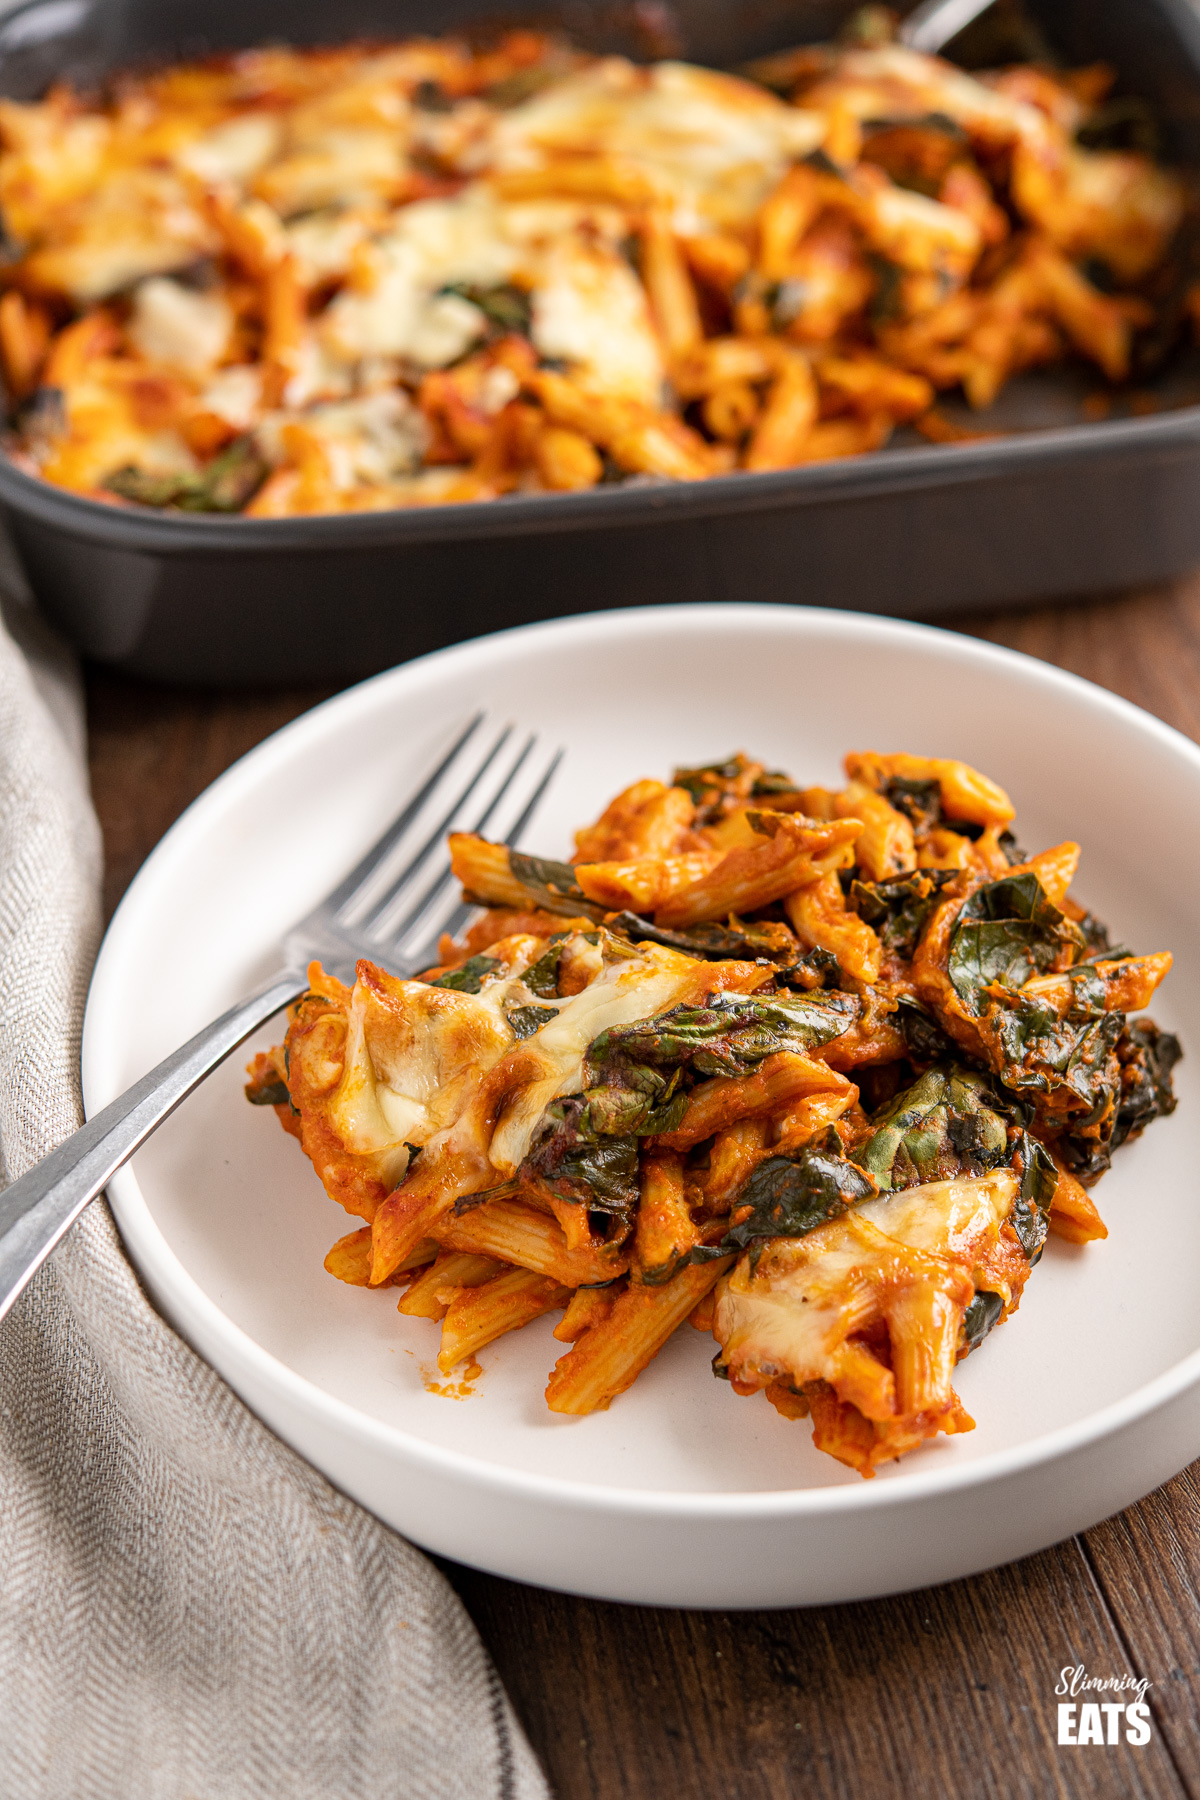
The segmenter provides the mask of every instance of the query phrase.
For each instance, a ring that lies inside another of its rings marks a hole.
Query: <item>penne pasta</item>
[[[880,12],[871,39],[807,48],[784,81],[778,56],[733,77],[671,58],[642,64],[570,47],[560,35],[524,28],[390,43],[260,49],[157,69],[124,69],[94,93],[63,86],[0,110],[0,215],[10,252],[0,287],[0,349],[15,451],[25,471],[110,505],[271,518],[492,501],[508,494],[567,494],[628,481],[697,481],[733,472],[766,473],[877,451],[904,425],[937,443],[979,437],[936,408],[944,390],[986,409],[1020,372],[1080,357],[1111,383],[1128,380],[1139,335],[1167,342],[1200,308],[1191,274],[1172,275],[1188,199],[1185,178],[1139,149],[1091,148],[1088,129],[1111,130],[1094,72],[1021,67],[975,73],[892,45]]]
[[[443,1318],[451,1301],[460,1291],[476,1287],[490,1281],[504,1269],[503,1262],[478,1255],[439,1250],[433,1262],[413,1280],[398,1304],[398,1311],[409,1316],[426,1318],[436,1321]]]
[[[717,1282],[729,1259],[688,1267],[660,1286],[632,1283],[619,1294],[607,1316],[586,1333],[572,1351],[558,1361],[551,1375],[546,1392],[548,1408],[557,1413],[583,1414],[607,1409],[613,1399],[626,1390],[662,1348],[669,1337]]]
[[[866,1479],[883,1463],[974,1428],[954,1389],[955,1367],[1013,1314],[1050,1237],[1081,1248],[1109,1235],[1089,1191],[1123,1145],[1173,1108],[1178,1041],[1142,1012],[1171,969],[1171,953],[1115,951],[1103,926],[1070,895],[1081,853],[1070,840],[1028,856],[1015,845],[1010,797],[989,777],[957,759],[859,751],[846,757],[844,787],[811,785],[745,753],[629,783],[575,837],[573,862],[559,862],[461,833],[450,838],[452,867],[478,911],[461,939],[443,938],[437,966],[407,980],[362,961],[349,988],[314,963],[282,1043],[254,1057],[245,1094],[301,1143],[330,1196],[363,1223],[332,1246],[325,1268],[351,1287],[406,1284],[397,1309],[413,1332],[440,1324],[442,1373],[539,1316],[562,1309],[546,1406],[569,1416],[602,1411],[628,1389],[685,1319],[716,1339],[715,1371],[738,1397],[763,1394],[781,1420],[810,1420],[814,1445]],[[699,381],[704,358],[695,346],[680,359]]]
[[[520,1268],[496,1275],[482,1284],[462,1288],[450,1303],[443,1318],[441,1347],[437,1360],[439,1369],[445,1374],[492,1341],[565,1304],[570,1290],[546,1277]]]
[[[573,1287],[612,1280],[628,1267],[628,1259],[619,1249],[588,1243],[576,1249],[569,1248],[564,1231],[553,1216],[519,1200],[487,1201],[458,1215],[444,1217],[434,1229],[438,1243],[484,1256],[493,1255]],[[576,1205],[572,1210],[586,1222],[585,1210]]]

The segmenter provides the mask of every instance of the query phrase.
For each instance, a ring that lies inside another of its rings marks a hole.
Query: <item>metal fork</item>
[[[907,47],[934,55],[993,4],[995,0],[922,0],[902,21],[897,34],[898,41]]]
[[[512,725],[484,729],[485,714],[477,713],[388,828],[350,873],[282,939],[283,970],[260,990],[219,1017],[94,1117],[0,1196],[0,1318],[86,1206],[187,1095],[257,1029],[306,991],[308,962],[319,958],[332,973],[350,981],[360,956],[379,962],[402,975],[434,964],[439,933],[456,930],[473,909],[455,900],[445,834],[453,828],[487,832],[512,845],[518,842],[555,775],[564,752],[539,750],[536,734],[520,736]]]

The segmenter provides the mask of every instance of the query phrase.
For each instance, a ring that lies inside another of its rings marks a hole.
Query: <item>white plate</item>
[[[924,1448],[867,1484],[812,1448],[809,1430],[710,1376],[711,1341],[686,1326],[609,1413],[569,1420],[544,1409],[544,1378],[560,1350],[545,1319],[483,1351],[484,1375],[466,1402],[427,1392],[438,1327],[397,1314],[395,1292],[349,1289],[322,1272],[326,1248],[352,1226],[271,1115],[244,1104],[241,1055],[210,1080],[115,1180],[110,1191],[124,1240],[164,1312],[266,1422],[347,1492],[417,1542],[456,1559],[534,1583],[628,1601],[728,1608],[848,1600],[943,1581],[1033,1551],[1124,1507],[1200,1454],[1200,1201],[1196,1178],[1197,1052],[1178,1069],[1179,1110],[1121,1153],[1097,1193],[1110,1238],[1083,1250],[1051,1240],[1019,1311],[959,1372],[957,1386],[978,1430]],[[568,744],[567,762],[526,842],[534,852],[565,854],[572,830],[628,780],[745,747],[808,781],[835,782],[847,748],[960,756],[1003,783],[1017,804],[1019,840],[1033,851],[1075,836],[1084,847],[1077,891],[1136,949],[1172,948],[1177,964],[1153,1013],[1176,1029],[1200,1017],[1200,751],[1176,733],[1109,694],[1019,655],[923,627],[821,611],[729,606],[619,612],[527,628],[451,649],[383,675],[327,703],[267,741],[217,781],[168,833],[128,892],[103,945],[87,1012],[83,1071],[91,1112],[271,971],[273,941],[355,859],[454,725],[482,700]]]

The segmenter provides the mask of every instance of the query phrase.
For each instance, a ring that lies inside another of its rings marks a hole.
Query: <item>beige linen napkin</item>
[[[335,1490],[263,1427],[148,1304],[103,1203],[95,1203],[0,1327],[0,1795],[15,1800],[543,1800],[548,1791],[497,1677],[457,1597],[427,1559]],[[81,1014],[98,932],[99,837],[79,753],[81,717],[69,662],[37,639],[36,622],[9,608],[28,655],[0,625],[0,1147],[8,1180],[22,1173],[81,1120],[77,1072]]]

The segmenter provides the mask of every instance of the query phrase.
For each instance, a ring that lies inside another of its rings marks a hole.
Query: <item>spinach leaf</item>
[[[757,1165],[740,1193],[738,1205],[751,1207],[750,1215],[728,1231],[719,1245],[693,1248],[692,1261],[712,1260],[766,1239],[778,1237],[799,1238],[840,1215],[856,1203],[874,1197],[879,1189],[869,1173],[843,1155],[837,1132],[831,1131],[799,1151],[766,1158]]]
[[[263,1082],[252,1080],[244,1085],[245,1098],[254,1106],[273,1106],[287,1103],[291,1100],[287,1084],[279,1077],[272,1081]]]
[[[709,923],[674,930],[660,927],[629,910],[609,918],[606,928],[634,942],[649,941],[704,960],[742,959],[773,962],[776,966],[776,980],[786,986],[809,991],[826,985],[835,986],[841,974],[836,954],[819,948],[803,951],[790,927],[777,920],[744,920],[731,913],[727,926]]]
[[[610,920],[607,928],[634,941],[650,941],[703,959],[716,960],[734,958],[765,959],[781,963],[791,963],[799,958],[799,943],[788,926],[776,921],[744,921],[731,914],[728,925],[705,924],[674,930],[659,927],[631,911],[623,911]]]
[[[940,785],[937,781],[916,781],[897,777],[886,782],[881,791],[892,806],[909,818],[919,839],[935,829],[947,830],[976,842],[983,834],[985,827],[977,822],[948,817],[943,810]],[[1010,865],[1026,862],[1027,858],[1011,831],[1007,829],[1000,834],[998,841]]]
[[[638,1201],[638,1143],[635,1135],[597,1135],[592,1128],[586,1096],[576,1096],[552,1103],[536,1142],[521,1166],[520,1177],[537,1179],[561,1198],[581,1204],[594,1211],[628,1215]]]
[[[1120,1087],[1112,1144],[1113,1149],[1139,1135],[1154,1118],[1172,1113],[1177,1103],[1173,1089],[1172,1070],[1184,1053],[1175,1034],[1161,1030],[1150,1018],[1126,1023],[1115,1046],[1115,1053],[1120,1069]]]
[[[758,766],[740,753],[723,760],[692,768],[676,768],[673,774],[672,784],[685,789],[692,799],[696,809],[694,824],[699,827],[713,824],[736,806],[749,798],[756,784]]]
[[[457,296],[468,301],[482,312],[489,328],[489,335],[504,335],[513,333],[529,337],[532,319],[530,294],[510,283],[484,285],[467,282],[454,282],[442,287],[438,293]]]
[[[911,1058],[917,1062],[928,1062],[954,1058],[957,1053],[956,1047],[931,1014],[914,996],[900,992],[897,997],[897,1011],[893,1019],[904,1037]]]
[[[651,1068],[634,1065],[615,1069],[611,1083],[589,1087],[583,1096],[586,1104],[581,1116],[581,1124],[592,1136],[631,1134],[641,1136],[674,1130],[680,1124],[687,1105],[687,1092],[681,1084],[681,1070],[675,1069],[669,1077]]]
[[[603,917],[607,909],[588,900],[576,883],[574,870],[569,864],[532,856],[515,850],[509,850],[509,865],[512,876],[535,897],[544,909],[561,914],[580,914],[597,920]]]
[[[857,997],[843,994],[776,994],[762,997],[719,992],[701,1006],[682,1005],[650,1019],[608,1029],[589,1044],[584,1070],[590,1086],[610,1068],[684,1069],[696,1078],[743,1074],[758,1066],[766,1057],[780,1051],[803,1052],[816,1048],[843,1034],[857,1018],[861,1007]]]
[[[973,1299],[964,1314],[962,1327],[966,1351],[975,1349],[999,1321],[1003,1313],[1004,1303],[1001,1295],[985,1290],[977,1289]]]
[[[869,253],[866,259],[875,276],[875,287],[868,305],[868,316],[873,326],[883,326],[896,321],[901,315],[903,308],[903,285],[905,274],[903,267],[890,259],[876,253]]]
[[[1043,1135],[1051,1134],[1066,1165],[1083,1179],[1093,1179],[1109,1166],[1118,1128],[1123,1069],[1116,1050],[1127,1029],[1122,1012],[1105,1010],[1106,989],[1092,964],[1084,962],[1064,974],[1072,995],[1064,1013],[1043,998],[1018,992],[991,993],[983,1017],[1002,1091],[1014,1101],[1019,1099]]]
[[[549,946],[540,958],[525,971],[522,980],[529,991],[542,998],[558,998],[558,973],[565,933],[551,938]]]
[[[1061,1019],[1053,1006],[1033,996],[1015,996],[1008,1004],[993,1006],[988,1015],[1004,1058],[1000,1074],[1005,1085],[1016,1091],[1027,1089],[1047,1093],[1065,1083],[1087,1107],[1099,1101],[1103,1089],[1113,1087],[1119,1078],[1109,1059],[1123,1027],[1124,1014],[1103,1010],[1103,984],[1087,969],[1078,972],[1090,976],[1100,996],[1089,995],[1083,982],[1073,982],[1080,1002]]]
[[[238,438],[200,471],[158,476],[129,464],[106,477],[102,485],[120,497],[148,507],[194,512],[240,512],[270,472],[251,437]]]
[[[1069,972],[1073,1003],[1063,1017],[1045,1001],[1026,995],[1007,995],[991,1004],[985,1016],[999,1056],[999,1080],[1007,1094],[1025,1099],[1041,1131],[1053,1133],[1064,1162],[1081,1178],[1092,1179],[1109,1166],[1121,1087],[1121,1067],[1115,1052],[1125,1026],[1124,1014],[1104,1011],[1105,987],[1093,969],[1086,963]]]
[[[1031,872],[985,884],[966,900],[951,935],[948,972],[954,988],[966,1007],[977,1015],[983,1010],[985,989],[994,984],[1015,989],[1048,968],[1068,950],[1072,961],[1084,944],[1082,933],[1050,902],[1038,877]]]
[[[538,1005],[516,1006],[506,1012],[507,1022],[519,1041],[533,1034],[557,1015],[557,1009]]]
[[[1094,961],[1120,957],[1133,953],[1122,946],[1113,944],[1107,926],[1089,911],[1078,922],[1085,946],[1083,961]]]
[[[499,960],[480,953],[472,957],[460,967],[447,973],[427,985],[476,995],[481,991],[484,980],[490,973],[501,966]]]
[[[1022,1165],[1021,1183],[1008,1219],[1031,1266],[1040,1259],[1048,1230],[1048,1213],[1058,1181],[1058,1173],[1052,1157],[1042,1144],[1027,1132],[1020,1132],[1013,1149],[1019,1154]]]
[[[566,59],[551,57],[538,64],[518,69],[487,88],[483,94],[489,106],[503,110],[518,106],[561,77],[570,66]]]
[[[811,992],[824,987],[836,987],[841,977],[840,965],[834,952],[817,947],[797,955],[795,961],[779,969],[775,980],[786,987],[801,991]]]
[[[890,805],[909,819],[918,834],[923,834],[940,825],[943,821],[940,783],[936,780],[917,780],[895,777],[884,783],[881,792]]]
[[[850,902],[861,918],[876,930],[885,946],[903,957],[911,958],[942,888],[959,874],[956,870],[920,869],[912,873],[877,882],[854,880],[850,890]]]
[[[1008,1160],[1008,1127],[996,1106],[989,1078],[958,1065],[936,1065],[890,1102],[873,1121],[873,1133],[857,1151],[857,1159],[871,1174],[881,1191],[894,1191],[933,1181],[983,1174]]]
[[[785,794],[792,795],[798,792],[794,779],[783,771],[771,771],[763,770],[754,780],[751,790],[751,798],[765,798]]]

